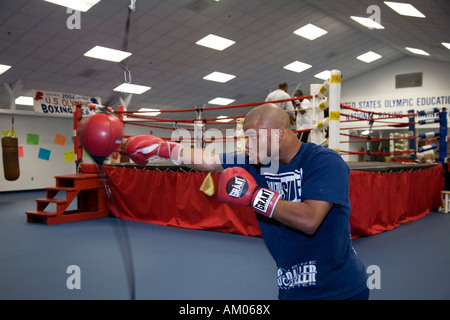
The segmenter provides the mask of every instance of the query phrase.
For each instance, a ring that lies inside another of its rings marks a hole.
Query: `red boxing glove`
[[[254,179],[247,170],[237,167],[233,167],[224,170],[221,174],[219,181],[218,199],[222,202],[246,206],[250,206],[257,212],[272,219],[274,209],[280,197],[280,194],[274,191],[264,188],[259,187]]]
[[[140,135],[129,138],[125,145],[125,151],[136,164],[141,165],[146,165],[149,161],[157,159],[165,159],[170,160],[176,164],[180,164],[180,159],[182,146],[178,144],[165,141],[161,138],[149,135]]]

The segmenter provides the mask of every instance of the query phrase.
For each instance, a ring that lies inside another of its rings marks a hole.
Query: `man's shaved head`
[[[251,123],[259,128],[274,129],[281,128],[286,129],[290,129],[290,121],[289,117],[286,112],[282,108],[277,105],[273,103],[267,103],[253,109],[247,113],[244,122],[244,126]]]

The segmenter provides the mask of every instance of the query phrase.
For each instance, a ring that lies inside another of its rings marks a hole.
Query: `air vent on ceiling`
[[[184,6],[184,8],[195,12],[200,13],[204,10],[211,6],[214,3],[210,0],[193,0]]]
[[[79,73],[78,76],[82,77],[89,78],[96,76],[102,73],[102,71],[98,69],[88,68]]]
[[[402,88],[417,87],[421,87],[422,85],[422,77],[423,73],[421,72],[415,72],[417,73],[400,74],[395,76],[395,88]]]

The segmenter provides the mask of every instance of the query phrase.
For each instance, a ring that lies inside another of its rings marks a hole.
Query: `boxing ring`
[[[348,128],[340,128],[341,119],[349,116],[344,113],[352,107],[340,104],[340,75],[337,82],[333,76],[316,88],[316,92],[302,98],[312,100],[312,111],[321,116],[311,129],[311,142],[323,144],[343,154],[363,154],[391,157],[392,162],[347,162],[350,169],[351,230],[353,238],[373,235],[424,217],[441,205],[441,192],[444,187],[444,173],[446,169],[447,141],[447,116],[445,110],[440,110],[441,129],[438,135],[426,134],[424,139],[440,139],[439,163],[419,163],[415,160],[418,153],[427,150],[418,150],[417,141],[423,138],[415,133],[415,125],[421,123],[414,119],[420,112],[408,111],[406,115],[382,114],[370,113],[369,119],[352,119],[346,121],[358,123],[368,121],[371,128],[375,126],[409,127],[408,136],[385,138],[391,142],[404,140],[405,149],[373,152],[345,151],[340,147],[352,141],[340,141],[341,137],[351,137],[357,141],[380,141],[373,137],[350,135]],[[184,228],[218,231],[251,236],[261,236],[257,221],[251,208],[218,202],[217,193],[209,195],[200,189],[206,181],[217,187],[220,173],[214,172],[200,172],[165,161],[152,162],[145,166],[135,165],[119,152],[111,156],[111,163],[101,166],[107,175],[116,204],[106,203],[109,212],[117,212],[120,218],[155,224]],[[135,125],[172,131],[172,136],[163,138],[202,148],[213,142],[233,142],[237,152],[244,152],[245,138],[242,128],[243,115],[234,115],[227,118],[236,121],[227,123],[235,125],[234,135],[208,136],[206,126],[211,125],[217,129],[223,123],[217,118],[205,118],[203,113],[209,110],[246,108],[259,105],[265,102],[247,104],[177,110],[161,110],[161,112],[197,112],[197,119],[173,120],[142,115],[139,111],[126,111],[121,105],[115,112],[124,125]],[[83,163],[81,146],[75,135],[74,144],[78,173],[96,173],[98,169],[95,164]],[[81,120],[81,113],[78,109],[74,114],[74,132]],[[407,122],[392,122],[406,117]],[[185,124],[189,128],[179,130]]]

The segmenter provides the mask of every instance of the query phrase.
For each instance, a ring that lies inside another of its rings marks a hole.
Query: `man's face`
[[[244,133],[247,139],[246,142],[246,149],[248,150],[249,160],[250,164],[268,164],[271,160],[278,159],[279,149],[279,129],[274,129],[266,128],[255,121],[251,121],[249,122],[244,122]]]

